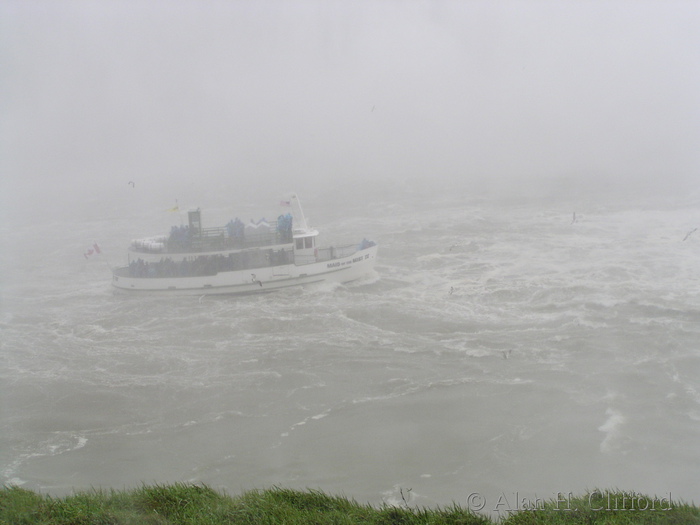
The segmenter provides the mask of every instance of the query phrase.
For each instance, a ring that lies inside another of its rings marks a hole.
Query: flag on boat
[[[174,207],[167,210],[169,212],[175,212],[179,211],[179,205],[174,206]]]
[[[101,250],[97,243],[94,243],[93,246],[84,253],[84,257],[87,259],[91,256],[97,254],[101,254]]]
[[[280,200],[280,206],[284,207],[288,207],[291,206],[291,202],[290,201],[286,201],[282,200],[281,202]]]

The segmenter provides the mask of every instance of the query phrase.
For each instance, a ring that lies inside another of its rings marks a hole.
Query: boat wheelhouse
[[[264,292],[286,287],[325,281],[345,283],[363,277],[372,271],[377,253],[376,243],[364,239],[361,243],[325,247],[317,246],[319,231],[309,227],[297,196],[293,195],[288,202],[293,210],[270,222],[263,219],[246,223],[237,218],[222,227],[203,228],[201,209],[188,211],[188,224],[171,228],[170,234],[134,240],[129,248],[128,265],[113,269],[113,286],[120,290],[150,292],[166,292],[182,294],[219,294]]]

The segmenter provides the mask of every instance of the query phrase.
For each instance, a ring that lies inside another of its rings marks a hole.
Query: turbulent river
[[[697,502],[700,488],[700,232],[690,233],[700,222],[699,204],[600,203],[576,210],[569,206],[528,202],[494,203],[487,200],[427,199],[405,193],[394,200],[357,201],[346,208],[309,197],[303,203],[327,242],[377,241],[380,250],[375,274],[350,285],[320,285],[246,297],[172,297],[117,294],[110,287],[109,265],[122,262],[130,238],[167,232],[162,212],[96,213],[77,221],[55,217],[4,227],[1,339],[1,383],[0,482],[58,495],[98,487],[124,489],[152,483],[201,482],[230,494],[273,486],[319,489],[374,504],[448,505],[453,502],[487,512],[515,509],[516,499],[550,498],[597,488],[616,488]],[[103,253],[83,256],[96,241]],[[234,216],[221,208],[222,223]]]

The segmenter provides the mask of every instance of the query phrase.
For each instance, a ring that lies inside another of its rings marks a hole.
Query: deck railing
[[[319,249],[318,252],[317,261],[324,261],[346,257],[356,252],[358,248],[357,244],[348,244],[350,245],[335,246]]]
[[[226,227],[206,228],[202,229],[200,233],[182,238],[166,237],[161,237],[158,243],[139,240],[132,242],[131,250],[142,253],[161,253],[165,254],[180,253],[196,253],[236,249],[254,248],[287,244],[292,242],[291,231],[278,231],[277,222],[272,220],[267,227],[262,227],[256,230],[248,230],[242,235],[232,237]]]
[[[293,250],[289,249],[265,249],[230,253],[226,255],[221,254],[211,255],[193,255],[181,260],[175,261],[165,256],[159,261],[132,260],[128,266],[115,269],[112,271],[116,276],[146,278],[186,277],[215,275],[220,272],[246,270],[267,267],[283,266],[294,262]]]
[[[295,254],[295,264],[300,265],[312,264],[312,263],[329,261],[349,256],[356,252],[358,249],[358,244],[352,244],[350,245],[334,246],[326,248],[319,248],[315,254],[303,255]]]
[[[355,253],[358,249],[358,244],[352,244],[318,249],[317,254],[303,255],[295,255],[292,249],[276,250],[272,249],[233,253],[227,256],[221,255],[204,255],[192,256],[180,261],[174,261],[166,256],[159,261],[144,261],[140,259],[131,262],[129,266],[115,269],[113,273],[117,276],[147,278],[182,277],[214,275],[223,271],[250,270],[263,267],[280,266],[288,264],[304,265],[347,257]]]

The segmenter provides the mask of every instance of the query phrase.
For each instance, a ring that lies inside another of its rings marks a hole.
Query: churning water
[[[505,511],[503,497],[553,498],[556,494],[611,487],[698,501],[700,481],[700,231],[685,237],[700,221],[698,204],[680,206],[600,205],[580,210],[532,203],[508,205],[446,198],[429,201],[405,194],[391,203],[356,202],[346,210],[306,198],[306,208],[328,241],[377,240],[380,249],[376,273],[353,285],[298,288],[267,295],[239,297],[172,297],[114,294],[107,264],[121,262],[129,238],[168,231],[143,227],[156,215],[94,214],[82,222],[54,219],[7,228],[2,317],[2,431],[0,435],[0,481],[59,495],[93,487],[129,488],[150,482],[199,481],[230,493],[275,485],[318,489],[375,504],[386,502],[433,506],[455,503]],[[82,257],[95,240],[104,253]]]

